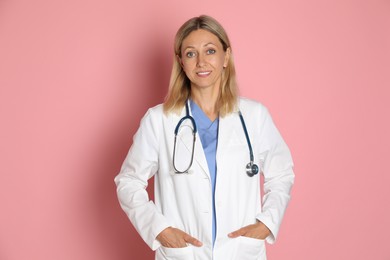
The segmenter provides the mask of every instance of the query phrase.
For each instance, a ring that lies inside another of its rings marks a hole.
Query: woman
[[[156,259],[196,259],[235,260],[266,259],[265,242],[273,243],[278,233],[281,221],[290,198],[290,190],[294,182],[293,165],[289,150],[272,121],[267,109],[257,102],[238,97],[231,45],[226,33],[220,24],[210,16],[200,16],[189,20],[178,30],[174,45],[175,55],[168,94],[165,103],[149,109],[141,122],[140,128],[135,135],[133,144],[119,174],[115,179],[119,201],[134,226],[145,241],[156,253]],[[148,180],[155,175],[155,202],[150,201],[146,189]],[[264,174],[264,198],[260,198],[260,179],[258,172]]]

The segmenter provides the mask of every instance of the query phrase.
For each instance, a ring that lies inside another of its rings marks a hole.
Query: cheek
[[[192,72],[191,71],[193,70],[185,69],[184,72],[187,77],[187,78],[191,79],[192,77]]]
[[[224,57],[215,57],[213,61],[212,61],[214,65],[215,68],[222,69],[224,65],[225,60]]]
[[[190,67],[188,64],[184,64],[186,65],[183,65],[183,70],[188,79],[190,79],[190,80],[194,77],[193,74],[194,68]]]
[[[194,67],[194,65],[195,67],[194,62],[190,61],[185,61],[182,63],[182,67],[183,69],[186,73],[191,71]]]
[[[215,65],[219,67],[223,67],[223,66],[225,62],[225,55],[217,55],[219,56],[215,56],[213,57],[214,61],[213,61]]]

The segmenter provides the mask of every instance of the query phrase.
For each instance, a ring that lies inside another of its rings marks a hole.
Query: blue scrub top
[[[216,237],[216,225],[215,202],[215,190],[217,170],[216,161],[216,153],[218,136],[218,132],[219,118],[217,118],[213,121],[211,121],[198,105],[190,99],[190,104],[192,115],[196,123],[205,156],[207,161],[211,179],[212,195],[212,214],[213,212],[212,221],[212,232],[213,244]]]

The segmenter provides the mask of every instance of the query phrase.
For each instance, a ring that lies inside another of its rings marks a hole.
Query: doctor
[[[156,253],[156,259],[171,259],[260,260],[266,259],[265,242],[273,243],[276,239],[283,216],[290,198],[290,191],[294,181],[293,164],[289,150],[274,124],[266,108],[258,102],[238,97],[238,92],[230,42],[225,31],[217,21],[207,15],[189,19],[177,32],[174,45],[174,61],[168,94],[164,103],[149,109],[141,122],[140,127],[134,137],[133,144],[115,180],[120,204],[134,226],[144,240]],[[155,177],[154,202],[149,199],[146,189],[149,178]],[[264,185],[260,188],[260,174],[264,175]],[[260,198],[262,188],[264,196]]]

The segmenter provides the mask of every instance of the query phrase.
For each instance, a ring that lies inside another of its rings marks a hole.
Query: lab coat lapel
[[[217,158],[220,164],[222,162],[219,160],[223,158],[223,154],[226,150],[228,153],[230,147],[239,143],[241,143],[240,134],[241,133],[237,132],[241,130],[241,124],[237,111],[223,117],[219,119],[218,141]]]
[[[199,133],[197,131],[196,136],[194,154],[194,163],[198,164],[202,170],[203,174],[205,174],[210,179],[210,175],[206,158],[203,149],[200,139]],[[177,142],[181,142],[187,148],[189,153],[191,154],[192,152],[193,140],[192,136],[188,135],[187,134],[185,138],[177,138]],[[173,128],[172,132],[173,131],[174,131],[178,123],[182,118],[186,116],[186,110],[184,106],[180,114],[181,115],[173,114],[172,113],[171,120]],[[190,120],[185,120],[182,124],[182,126],[188,126],[192,127]],[[192,116],[191,109],[190,111],[190,115]]]
[[[202,169],[205,175],[210,179],[210,174],[207,162],[204,151],[203,150],[202,143],[201,143],[199,134],[197,132],[196,136],[195,149],[195,159]]]

